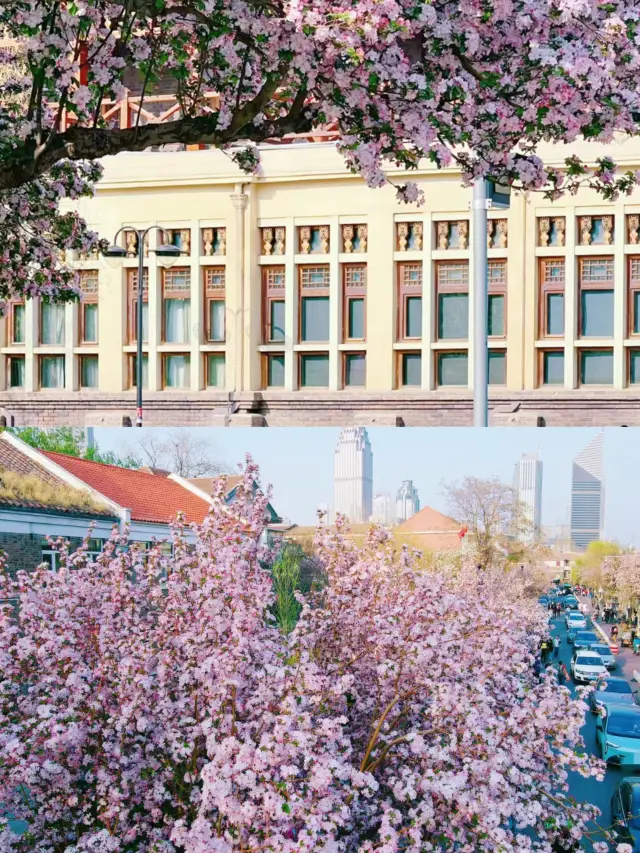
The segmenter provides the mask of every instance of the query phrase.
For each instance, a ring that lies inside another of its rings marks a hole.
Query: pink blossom
[[[253,495],[257,471],[249,459],[236,501],[226,507],[221,483],[204,524],[194,526],[196,545],[188,545],[180,519],[172,529],[173,556],[167,557],[159,543],[142,551],[117,530],[97,558],[58,542],[60,569],[53,574],[45,564],[14,576],[0,570],[0,600],[18,599],[19,608],[0,603],[0,803],[29,829],[30,845],[0,827],[0,852],[135,853],[347,853],[351,850],[392,853],[407,849],[534,851],[542,853],[572,837],[578,842],[597,809],[562,800],[567,771],[602,777],[605,764],[584,754],[581,732],[586,706],[559,686],[551,670],[540,682],[533,676],[533,654],[547,625],[526,572],[512,567],[479,572],[474,565],[441,563],[434,573],[421,570],[408,548],[397,550],[384,530],[372,527],[360,548],[345,538],[346,521],[338,517],[336,532],[320,528],[313,548],[324,577],[309,594],[300,597],[303,609],[293,633],[282,634],[270,615],[275,595],[262,539],[268,493]],[[495,641],[495,625],[501,625],[501,643]]]

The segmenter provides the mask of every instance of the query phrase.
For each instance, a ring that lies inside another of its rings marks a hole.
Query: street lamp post
[[[143,427],[143,400],[142,396],[143,374],[143,285],[144,263],[144,243],[147,236],[154,229],[165,231],[159,226],[153,225],[144,230],[125,225],[115,233],[113,244],[106,249],[104,253],[106,257],[123,258],[127,256],[127,251],[116,243],[120,234],[125,231],[134,231],[137,236],[138,274],[136,332],[137,351],[136,356],[136,386],[137,396],[136,419],[136,427]],[[169,244],[162,244],[153,250],[158,257],[175,258],[184,253],[179,247]]]

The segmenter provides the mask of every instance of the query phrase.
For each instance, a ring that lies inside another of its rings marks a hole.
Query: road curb
[[[609,646],[611,639],[600,625],[592,618],[592,623],[595,629]]]

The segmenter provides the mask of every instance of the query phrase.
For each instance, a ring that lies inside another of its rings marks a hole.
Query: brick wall
[[[235,394],[234,412],[226,402],[191,394],[172,394],[170,398],[150,394],[144,404],[144,425],[149,426],[326,426],[471,426],[473,422],[473,404],[471,394],[445,395],[438,391],[411,395],[401,392],[348,396],[340,392],[312,393],[299,392],[276,394],[258,393]],[[546,426],[640,426],[640,396],[627,392],[585,393],[581,390],[553,396],[524,392],[492,398],[490,402],[491,424],[497,426],[536,426],[538,418],[543,418]],[[130,396],[98,394],[92,400],[69,394],[48,398],[44,395],[10,394],[0,405],[0,414],[16,426],[121,426],[126,415],[135,424],[135,407]]]
[[[42,535],[9,533],[0,531],[0,552],[6,553],[8,569],[12,572],[23,570],[31,570],[42,562],[42,545],[43,539]],[[72,550],[78,547],[83,541],[79,538],[71,538],[70,540]]]

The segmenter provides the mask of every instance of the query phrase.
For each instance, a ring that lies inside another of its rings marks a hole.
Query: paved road
[[[593,778],[585,779],[577,773],[569,773],[570,794],[578,800],[596,805],[603,812],[599,821],[604,826],[610,825],[611,816],[610,807],[611,798],[620,780],[628,775],[632,775],[633,771],[609,767],[604,782],[599,782]],[[630,649],[624,649],[617,656],[617,667],[611,674],[617,676],[625,676],[633,686],[637,686],[633,679],[634,671],[640,669],[640,657],[634,655]],[[564,615],[551,621],[554,637],[557,633],[561,638],[560,658],[569,670],[573,647],[567,643]],[[595,724],[595,716],[589,712],[582,731],[587,752],[596,755]],[[569,686],[575,696],[575,688],[571,680]],[[608,633],[607,627],[602,624],[600,628]],[[580,602],[587,602],[587,598],[582,598]],[[588,630],[593,630],[590,624]]]

